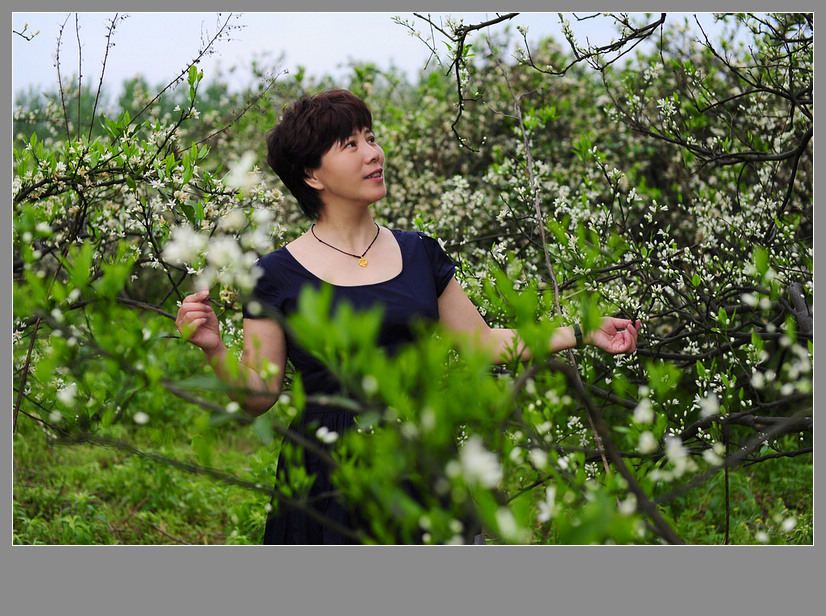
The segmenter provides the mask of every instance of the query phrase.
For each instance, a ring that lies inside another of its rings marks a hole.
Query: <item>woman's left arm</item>
[[[440,322],[452,331],[468,335],[472,341],[481,344],[490,351],[494,360],[498,363],[504,363],[513,355],[527,358],[527,351],[518,337],[516,330],[505,328],[490,328],[456,279],[452,278],[439,298]],[[636,350],[637,336],[642,322],[605,316],[599,328],[589,332],[584,341],[612,354],[632,352]],[[553,353],[576,346],[577,341],[574,329],[568,326],[556,328],[549,342],[549,350]]]

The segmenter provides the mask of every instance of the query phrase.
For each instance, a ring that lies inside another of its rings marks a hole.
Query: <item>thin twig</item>
[[[534,213],[542,244],[545,262],[554,291],[555,306],[558,314],[563,315],[559,297],[559,284],[550,257],[545,231],[544,218],[538,190],[533,172],[533,162],[531,146],[524,123],[521,108],[521,97],[514,92],[507,74],[494,50],[489,38],[487,40],[492,56],[504,78],[505,82],[514,102],[514,109],[519,125],[525,151],[529,187],[533,198]],[[596,423],[588,412],[588,419],[591,426],[597,447],[601,454],[604,469],[606,473],[610,472],[608,461],[605,455],[601,437],[594,424]],[[572,364],[576,367],[576,361],[572,350],[568,349],[567,353]],[[579,387],[584,389],[577,369],[576,374],[580,380]]]

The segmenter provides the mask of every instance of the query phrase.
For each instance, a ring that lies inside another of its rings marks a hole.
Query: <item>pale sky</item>
[[[242,27],[233,31],[232,40],[219,43],[216,54],[200,64],[207,79],[220,67],[226,73],[233,66],[246,67],[252,59],[269,57],[273,66],[281,53],[285,53],[283,68],[294,74],[300,64],[311,74],[337,76],[347,72],[348,61],[371,61],[383,70],[394,64],[413,79],[427,62],[430,52],[425,44],[411,35],[409,30],[393,21],[394,14],[406,18],[423,30],[426,24],[409,13],[248,12],[230,22]],[[151,85],[165,84],[179,74],[196,55],[203,37],[217,32],[218,13],[183,13],[135,12],[119,24],[113,38],[115,45],[109,52],[104,83],[113,88],[136,74],[142,74]],[[30,42],[15,34],[12,38],[13,94],[30,86],[51,89],[56,85],[55,52],[59,30],[69,12],[16,13],[12,15],[13,30],[20,32],[28,25],[27,33],[40,30]],[[99,79],[109,21],[115,12],[79,13],[82,71],[84,82],[96,85]],[[528,26],[531,43],[550,34],[559,37],[559,14],[529,12],[509,21],[511,27]],[[73,13],[65,24],[61,49],[61,73],[65,76],[76,75],[78,68],[78,40]],[[571,19],[577,33],[590,36],[595,42],[608,43],[613,31],[594,27],[604,19],[578,23]],[[461,13],[450,13],[470,24],[494,17],[492,13]],[[247,73],[242,71],[238,76],[227,79],[230,85],[247,85]]]
[[[201,64],[207,78],[219,65],[225,72],[234,65],[245,66],[254,58],[268,54],[274,64],[283,51],[285,55],[284,68],[294,74],[299,64],[315,75],[341,75],[349,61],[372,61],[384,70],[393,63],[413,78],[427,61],[430,54],[425,44],[413,37],[408,29],[391,21],[394,15],[400,15],[423,25],[412,13],[304,13],[240,13],[229,22],[243,27],[233,31],[232,40],[219,43],[216,54]],[[153,84],[173,78],[194,58],[201,44],[202,34],[212,36],[217,30],[218,13],[137,13],[119,24],[113,38],[115,45],[109,52],[105,82],[118,84],[140,72]],[[13,88],[15,92],[31,84],[39,87],[56,85],[55,52],[59,30],[68,13],[14,13],[13,30],[20,32],[27,23],[29,31],[41,31],[33,40],[27,41],[16,34],[13,38]],[[80,13],[79,20],[84,80],[98,82],[108,24],[114,12]],[[74,16],[70,16],[64,30],[60,56],[62,75],[76,74],[78,58]],[[558,19],[555,13],[521,15],[515,23],[527,25],[540,36],[551,31]],[[462,14],[470,24],[477,17],[484,19],[485,14]]]

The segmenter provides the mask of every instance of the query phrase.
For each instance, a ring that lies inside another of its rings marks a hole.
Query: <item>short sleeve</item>
[[[267,317],[273,307],[279,307],[279,300],[281,284],[275,274],[276,269],[271,264],[272,259],[272,253],[261,258],[254,265],[261,270],[251,295],[242,305],[243,317],[253,319]]]
[[[455,274],[455,265],[443,249],[437,240],[421,232],[417,232],[419,238],[423,243],[429,262],[436,286],[437,296],[440,296],[448,284]]]

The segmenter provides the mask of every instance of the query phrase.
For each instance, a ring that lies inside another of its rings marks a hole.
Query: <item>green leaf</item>
[[[273,418],[271,414],[267,413],[259,416],[253,421],[253,427],[256,434],[264,445],[269,445],[273,440],[274,435],[273,426]]]
[[[761,278],[765,275],[768,270],[769,265],[768,262],[768,252],[761,246],[755,246],[753,253],[753,262],[757,272]]]
[[[197,226],[197,221],[195,209],[193,206],[187,203],[182,203],[180,206],[182,212],[187,219],[193,226]]]
[[[109,298],[115,298],[124,287],[133,270],[135,263],[135,258],[131,252],[131,249],[125,243],[121,243],[118,247],[118,253],[109,260],[101,265],[102,275],[94,281],[93,285],[96,291],[102,296]]]
[[[70,251],[70,255],[67,264],[67,269],[69,273],[69,281],[75,288],[82,289],[88,285],[92,277],[94,270],[93,264],[94,246],[89,242],[84,242],[79,249]]]

